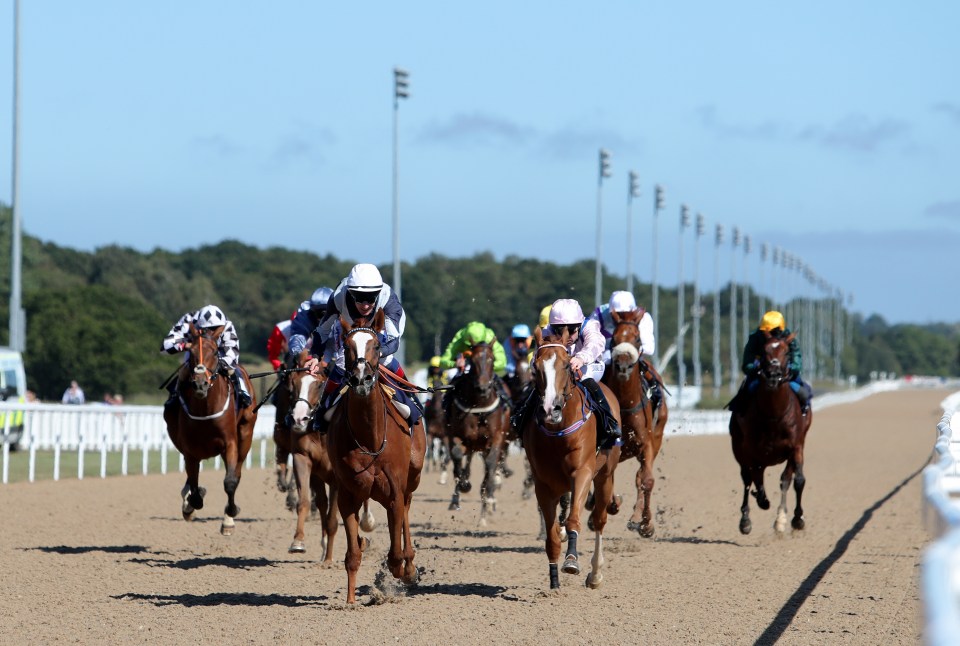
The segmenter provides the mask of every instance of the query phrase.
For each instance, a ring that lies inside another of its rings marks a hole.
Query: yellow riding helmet
[[[784,330],[786,326],[783,314],[778,311],[768,311],[763,316],[759,325],[759,330],[766,332],[770,332],[775,329]]]
[[[549,324],[549,315],[552,308],[552,304],[546,306],[541,310],[539,318],[538,324],[540,328],[546,328]]]
[[[430,366],[434,368],[439,368],[441,359],[440,356],[433,356],[430,360]]]

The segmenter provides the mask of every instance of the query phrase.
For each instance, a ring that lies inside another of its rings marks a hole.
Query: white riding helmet
[[[636,302],[632,293],[627,291],[614,291],[611,296],[609,303],[609,307],[610,311],[614,311],[619,313],[631,311],[636,309]]]
[[[580,304],[575,299],[558,299],[552,305],[549,316],[549,322],[552,325],[577,324],[582,324],[584,320],[584,316]]]
[[[214,305],[210,304],[203,307],[199,310],[195,316],[195,323],[197,327],[202,329],[207,328],[215,328],[226,324],[226,318],[221,309]]]
[[[367,263],[360,263],[353,267],[347,277],[346,286],[350,291],[363,292],[379,292],[383,286],[383,281],[380,273],[375,265]]]
[[[328,287],[320,287],[314,291],[310,299],[311,308],[325,308],[328,304],[329,300],[333,293],[332,289]]]

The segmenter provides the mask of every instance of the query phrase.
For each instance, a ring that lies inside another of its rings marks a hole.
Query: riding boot
[[[252,399],[247,389],[245,381],[242,377],[240,371],[236,369],[230,369],[228,373],[236,389],[238,401],[241,408],[245,408],[250,406],[252,402]]]
[[[499,396],[502,400],[508,407],[511,406],[511,399],[509,395],[506,390],[505,385],[502,379],[497,375],[495,375],[493,380],[494,382],[494,386]]]
[[[510,422],[515,434],[519,440],[522,448],[523,444],[523,431],[529,419],[529,415],[536,409],[532,402],[535,398],[536,388],[529,388],[514,410],[511,415]]]
[[[599,384],[593,379],[582,379],[580,383],[586,388],[596,405],[596,412],[602,425],[598,425],[598,448],[611,448],[622,435],[621,429]]]
[[[164,408],[173,405],[177,401],[178,397],[179,378],[175,375],[168,383],[166,387],[169,394],[167,399],[164,404]]]
[[[643,378],[650,387],[650,399],[653,411],[657,411],[659,408],[663,399],[661,384],[662,380],[659,374],[644,360],[640,358],[639,363]]]
[[[794,381],[800,385],[795,391],[802,408],[802,414],[806,414],[809,410],[810,406],[810,401],[813,396],[812,388],[809,384],[801,379],[798,378]]]

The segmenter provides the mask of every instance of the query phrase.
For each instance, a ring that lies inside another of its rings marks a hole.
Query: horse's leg
[[[794,530],[803,530],[805,527],[805,522],[803,516],[803,511],[801,502],[803,490],[805,486],[805,477],[803,471],[803,447],[800,446],[795,449],[794,458],[795,467],[794,484],[794,488],[796,496],[796,505],[793,518],[791,524]]]
[[[290,450],[283,446],[277,439],[282,430],[278,426],[274,431],[274,437],[276,449],[275,452],[275,471],[277,479],[277,487],[280,492],[288,492],[289,488],[291,484],[290,479],[291,474],[288,473],[288,458],[290,454]]]
[[[788,459],[780,478],[780,485],[781,499],[778,508],[774,524],[774,528],[778,535],[782,535],[785,531],[787,526],[787,497],[794,474],[794,467],[792,459]]]
[[[586,498],[589,492],[593,474],[590,466],[582,466],[573,473],[573,492],[570,513],[566,523],[567,535],[567,549],[562,571],[571,574],[580,574],[580,567],[578,561],[577,540],[581,530],[580,511],[584,506]]]
[[[754,487],[754,493],[759,509],[766,510],[770,508],[770,502],[765,491],[764,478],[765,467],[753,467],[751,470],[751,476]]]
[[[388,569],[395,579],[400,579],[404,574],[404,537],[405,495],[399,491],[394,491],[390,504],[386,505],[388,531],[391,538],[386,560]]]
[[[310,511],[311,500],[310,489],[312,462],[307,455],[296,453],[293,460],[294,476],[299,497],[297,508],[297,520],[294,539],[288,550],[291,553],[302,553],[306,552],[305,543],[305,523]]]
[[[206,492],[204,488],[200,487],[198,483],[199,471],[199,460],[184,456],[184,460],[187,477],[184,487],[181,491],[182,503],[182,510],[183,518],[188,521],[193,520],[195,515],[195,511],[203,508],[203,498]]]
[[[441,473],[437,483],[443,485],[448,481],[451,459],[450,444],[448,438],[441,438],[440,443],[441,458],[440,459],[440,467]]]
[[[472,489],[471,474],[472,459],[475,453],[472,449],[465,452],[461,473],[457,487],[463,493],[469,493]]]
[[[449,508],[451,510],[460,510],[460,487],[463,468],[464,450],[461,441],[457,438],[452,438],[451,443],[451,459],[453,468],[454,486],[454,491]]]
[[[653,471],[653,464],[655,456],[653,451],[652,442],[648,441],[644,443],[643,450],[640,456],[640,468],[637,473],[638,501],[641,494],[643,499],[642,516],[638,531],[642,537],[649,538],[653,536],[655,532],[651,507],[651,500],[655,482]]]
[[[239,458],[237,441],[228,441],[223,456],[225,464],[224,490],[227,496],[227,503],[224,510],[224,516],[220,530],[222,535],[228,536],[233,534],[235,527],[234,519],[239,513],[239,508],[235,503],[235,495],[240,481],[242,464]]]
[[[740,473],[744,488],[741,510],[741,518],[739,528],[742,534],[749,534],[752,529],[752,524],[749,517],[749,497],[752,480],[748,467],[741,467]]]
[[[586,579],[586,585],[593,589],[599,588],[603,580],[602,569],[605,562],[602,546],[602,533],[607,521],[608,506],[612,503],[614,495],[614,470],[615,464],[611,464],[608,455],[608,461],[594,480],[595,504],[591,516],[591,524],[595,534],[595,546],[591,564],[591,570]]]
[[[376,526],[376,521],[374,516],[369,507],[369,499],[363,502],[362,508],[363,512],[359,520],[360,529],[368,533],[372,532]]]
[[[545,487],[538,484],[534,487],[545,528],[545,550],[548,560],[549,577],[550,589],[556,589],[560,587],[558,564],[561,547],[559,529],[557,522],[557,499],[550,494]]]
[[[559,500],[559,508],[560,508],[558,524],[559,524],[559,536],[561,541],[567,540],[567,533],[566,524],[570,509],[572,493],[568,490],[562,494]]]
[[[338,494],[337,505],[344,524],[347,546],[344,562],[348,580],[347,603],[352,604],[356,602],[356,580],[362,559],[362,552],[365,546],[359,534],[357,513],[362,503],[347,490],[340,490]]]
[[[633,531],[639,531],[641,524],[642,515],[644,507],[643,474],[643,466],[642,462],[635,473],[635,486],[637,495],[633,511],[627,525],[628,530]],[[638,455],[638,463],[640,461]]]
[[[334,538],[338,530],[339,522],[337,513],[338,495],[338,488],[335,483],[329,486],[329,494],[327,497],[328,504],[323,517],[323,521],[326,534],[326,543],[323,564],[328,566],[333,564],[333,553]],[[324,484],[319,482],[319,488],[323,488]]]
[[[533,494],[534,480],[529,461],[524,451],[524,463],[526,475],[523,482],[522,497],[525,500],[530,498]]]
[[[480,526],[484,528],[487,524],[487,516],[496,510],[496,500],[495,496],[497,473],[500,463],[500,446],[494,446],[487,453],[485,457],[485,475],[481,493],[481,515]]]
[[[405,503],[403,513],[402,533],[403,537],[403,549],[404,565],[402,581],[409,585],[417,583],[419,579],[419,573],[414,563],[415,551],[410,533],[409,514],[412,501],[412,491],[407,491],[405,498]]]

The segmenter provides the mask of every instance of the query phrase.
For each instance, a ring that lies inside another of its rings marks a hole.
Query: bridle
[[[362,383],[355,377],[355,371],[361,364],[365,364],[369,369],[372,376],[372,381],[371,386],[377,383],[379,376],[379,371],[376,367],[379,366],[379,359],[376,366],[369,361],[365,357],[361,357],[358,352],[357,359],[349,364],[345,363],[345,367],[349,375],[348,379],[348,383],[351,389],[359,387]],[[372,335],[376,343],[376,350],[379,351],[380,344],[378,332],[369,327],[362,326],[353,328],[344,335],[344,348],[346,345],[346,341],[352,336],[360,332],[366,332]]]
[[[564,388],[561,399],[562,402],[561,407],[565,406],[572,394],[574,386],[575,376],[568,361],[567,366],[567,371],[570,378]],[[546,348],[553,347],[561,348],[568,358],[570,355],[569,350],[563,344],[557,343],[547,343],[537,347],[531,366],[535,366],[541,351]],[[541,372],[538,368],[533,371],[537,374]]]
[[[637,332],[637,336],[635,340],[631,341],[624,341],[621,343],[630,343],[637,351],[637,358],[626,365],[614,364],[611,356],[611,364],[621,373],[626,374],[630,372],[639,362],[641,358],[640,347],[640,326],[639,322],[630,320],[621,319],[617,323],[611,338],[613,342],[617,335],[617,331],[621,325],[628,325],[634,327]]]

